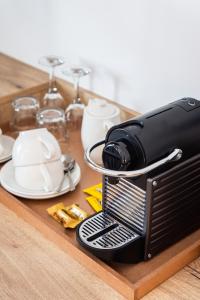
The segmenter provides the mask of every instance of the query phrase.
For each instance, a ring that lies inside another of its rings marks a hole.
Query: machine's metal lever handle
[[[106,141],[102,141],[88,148],[85,153],[85,160],[88,165],[94,170],[104,175],[110,176],[113,177],[135,177],[146,174],[147,173],[171,161],[175,161],[180,159],[182,156],[182,150],[180,149],[174,149],[172,153],[171,153],[166,157],[148,166],[141,169],[129,171],[123,171],[113,170],[107,169],[97,164],[92,160],[90,155],[93,150],[99,146],[106,143],[104,142]]]

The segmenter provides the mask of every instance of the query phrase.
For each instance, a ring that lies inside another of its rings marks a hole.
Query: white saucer
[[[2,187],[8,191],[9,192],[15,195],[23,198],[32,199],[47,199],[56,197],[64,194],[70,191],[69,186],[69,182],[67,176],[66,177],[63,183],[63,184],[62,188],[60,192],[52,192],[38,191],[34,191],[27,189],[24,188],[18,185],[15,179],[14,172],[13,162],[12,160],[8,162],[2,167],[2,168],[0,172],[0,180]],[[81,174],[79,165],[76,163],[74,168],[71,172],[71,177],[73,182],[75,186],[79,183]]]
[[[3,151],[0,156],[0,163],[2,163],[10,159],[11,159],[12,155],[12,150],[15,140],[11,137],[10,136],[2,135],[1,137],[1,141],[3,149]]]

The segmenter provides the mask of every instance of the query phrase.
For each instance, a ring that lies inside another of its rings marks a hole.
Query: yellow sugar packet
[[[64,209],[65,208],[64,203],[60,202],[62,203],[59,203],[55,205],[54,205],[51,207],[47,209],[48,214],[54,218],[54,219],[60,223],[61,223],[61,221],[59,217],[57,215],[57,211],[60,210]]]
[[[88,196],[87,198],[86,196],[86,199],[89,204],[94,210],[96,212],[98,212],[102,210],[102,206],[98,199],[96,199],[96,198],[92,196]]]
[[[56,214],[59,219],[60,223],[65,227],[63,228],[75,228],[80,222],[80,220],[76,220],[70,217],[64,209],[61,209],[57,211]]]
[[[73,204],[67,207],[65,207],[63,203],[59,203],[47,209],[48,214],[53,217],[53,218],[64,226],[64,228],[75,228],[83,219],[87,217],[87,214],[77,206],[78,205]]]
[[[89,195],[94,197],[100,201],[102,201],[102,183],[99,183],[99,184],[92,186],[83,190],[83,192]]]

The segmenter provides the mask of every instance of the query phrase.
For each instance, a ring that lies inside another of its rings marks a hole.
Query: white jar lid
[[[114,116],[115,114],[119,114],[119,108],[116,106],[112,104],[107,102],[106,100],[100,99],[90,99],[87,107],[86,108],[87,112],[94,117],[101,118],[109,118]]]

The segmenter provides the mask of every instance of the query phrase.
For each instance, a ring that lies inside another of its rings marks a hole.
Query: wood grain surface
[[[0,98],[4,97],[18,93],[25,90],[30,89],[43,84],[47,82],[48,78],[48,75],[44,72],[33,67],[8,56],[4,54],[0,53]]]
[[[34,300],[34,299],[53,300],[71,299],[78,300],[123,300],[124,298],[114,290],[65,253],[60,250],[57,246],[46,239],[36,230],[31,226],[19,218],[12,212],[0,203],[0,299],[5,300],[10,299],[21,300],[25,299]],[[200,300],[200,257],[143,298],[145,300],[172,300],[179,299],[186,300],[191,299],[196,300]]]
[[[0,299],[54,299],[122,299],[122,297],[100,280],[98,279],[87,270],[59,249],[52,243],[42,237],[42,235],[29,225],[20,219],[13,213],[0,204],[0,269]]]

